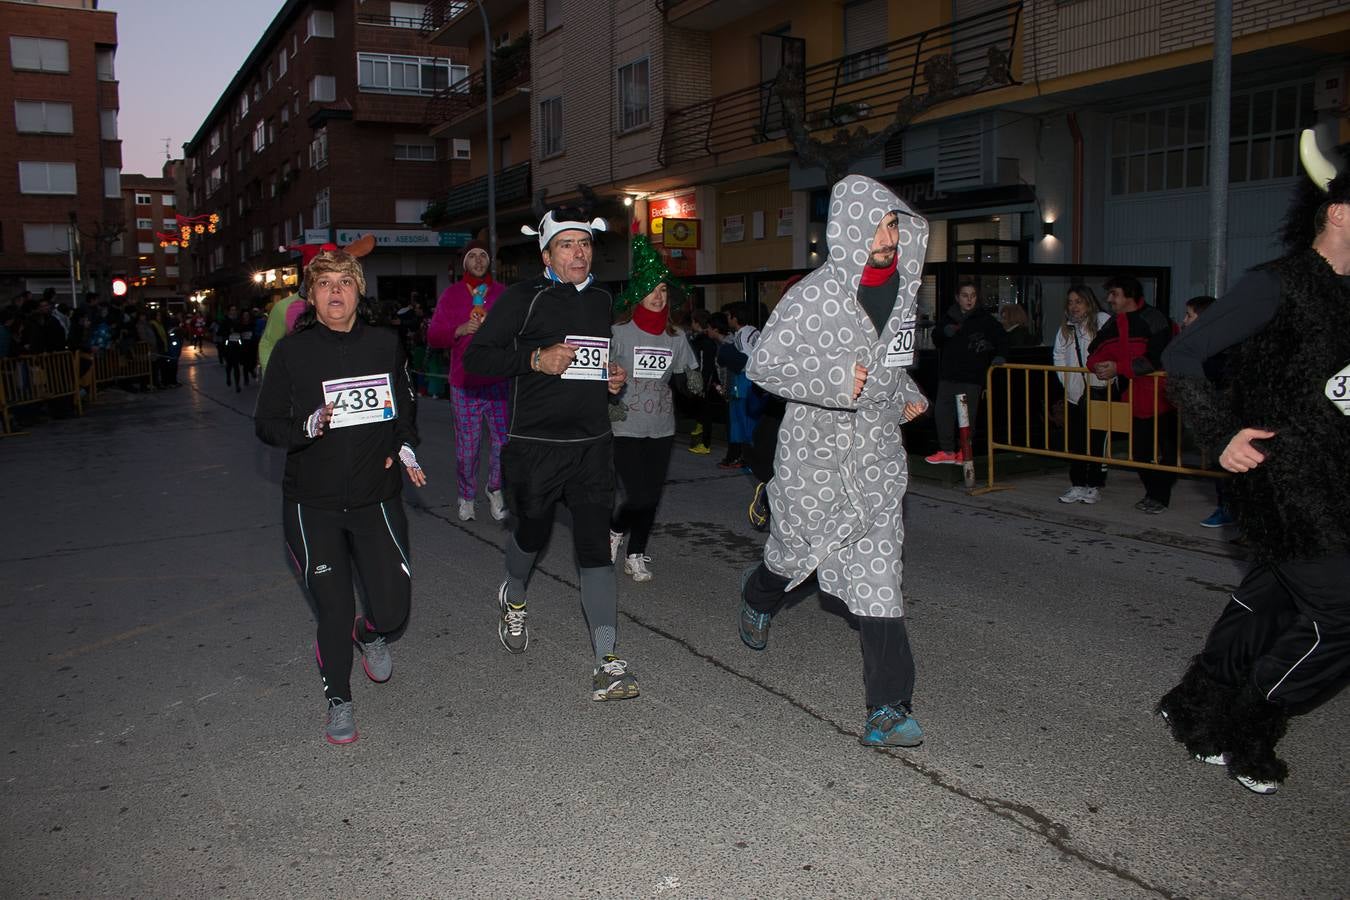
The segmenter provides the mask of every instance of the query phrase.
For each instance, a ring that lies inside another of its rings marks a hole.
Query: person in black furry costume
[[[1201,761],[1227,765],[1230,776],[1257,793],[1273,793],[1288,776],[1287,766],[1274,752],[1291,715],[1331,695],[1350,674],[1350,409],[1350,174],[1343,160],[1333,164],[1318,153],[1310,130],[1303,138],[1304,164],[1311,178],[1301,183],[1283,230],[1287,255],[1252,270],[1163,353],[1170,396],[1199,440],[1231,473],[1231,506],[1252,553],[1252,565],[1180,681],[1157,705],[1174,737]],[[1204,375],[1203,362],[1231,347],[1230,384],[1221,392]]]

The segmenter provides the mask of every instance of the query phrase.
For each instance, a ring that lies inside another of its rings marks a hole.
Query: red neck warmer
[[[868,265],[864,267],[861,280],[861,286],[873,287],[883,285],[896,270],[898,261],[898,254],[889,267],[883,269]]]
[[[478,278],[465,271],[463,278],[464,282],[471,292],[482,285],[491,285],[493,280],[491,273],[487,273],[483,278]]]
[[[655,335],[659,335],[665,330],[667,322],[667,310],[651,311],[640,303],[633,309],[633,322],[644,332]]]

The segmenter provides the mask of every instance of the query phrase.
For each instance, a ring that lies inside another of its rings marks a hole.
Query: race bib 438
[[[388,373],[323,381],[324,404],[332,403],[334,407],[329,429],[334,429],[378,422],[395,418],[397,414],[392,391],[392,384]]]

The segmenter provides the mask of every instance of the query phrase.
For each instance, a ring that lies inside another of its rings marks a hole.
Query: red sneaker
[[[940,451],[925,457],[925,462],[932,464],[959,464],[961,461],[957,453],[949,451]]]

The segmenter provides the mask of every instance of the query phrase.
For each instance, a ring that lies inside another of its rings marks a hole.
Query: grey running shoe
[[[376,683],[385,683],[391,678],[393,666],[392,657],[387,642],[383,636],[378,634],[369,642],[361,642],[357,637],[357,630],[354,625],[353,632],[353,640],[362,655],[362,665],[368,677]]]
[[[507,582],[503,581],[499,589],[499,606],[501,617],[499,623],[499,637],[504,647],[513,654],[523,653],[527,649],[529,638],[526,607],[524,602],[518,605],[507,603]]]
[[[352,701],[336,700],[331,700],[327,708],[324,737],[330,744],[341,745],[351,743],[358,739],[358,731],[354,721],[353,706]]]
[[[639,696],[639,690],[634,674],[628,670],[628,662],[613,655],[606,655],[601,665],[594,670],[591,700],[598,701],[627,699]]]

